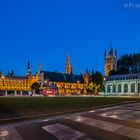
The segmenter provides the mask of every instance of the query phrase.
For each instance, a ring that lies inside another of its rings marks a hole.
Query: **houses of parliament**
[[[4,94],[5,96],[9,95],[9,92],[13,92],[11,93],[16,96],[18,95],[21,96],[25,94],[29,95],[28,94],[33,91],[32,90],[31,87],[33,83],[38,82],[40,85],[40,89],[44,89],[43,88],[44,83],[55,83],[56,87],[57,86],[59,94],[67,94],[69,95],[73,93],[84,94],[86,94],[86,89],[88,85],[88,80],[89,76],[88,69],[85,74],[75,75],[73,73],[72,67],[70,63],[70,59],[69,55],[67,55],[66,59],[65,70],[64,68],[64,73],[55,72],[45,71],[41,71],[40,69],[40,65],[38,65],[38,70],[34,76],[32,73],[30,68],[30,64],[28,61],[26,75],[24,76],[18,76],[14,75],[14,71],[10,72],[9,71],[7,75],[2,75],[4,74],[0,73],[0,94]]]
[[[114,96],[140,96],[140,73],[119,74],[113,75],[109,75],[109,72],[112,70],[117,70],[117,53],[116,49],[115,52],[112,47],[108,53],[107,53],[105,49],[104,55],[104,59],[105,63],[104,68],[104,76],[105,74],[104,80],[104,84],[105,90],[104,94],[103,91],[101,94],[105,95]],[[140,57],[139,60],[140,62]]]
[[[48,84],[55,84],[57,88],[60,95],[70,95],[74,93],[79,94],[86,94],[87,92],[87,88],[89,83],[90,75],[88,70],[87,69],[85,74],[74,75],[69,56],[68,54],[66,57],[66,62],[64,70],[64,73],[47,71],[40,70],[40,65],[38,65],[38,69],[36,73],[36,74],[33,75],[30,68],[30,63],[28,62],[27,66],[26,75],[24,76],[18,76],[14,75],[14,71],[10,72],[9,71],[7,75],[2,75],[4,74],[0,73],[0,95],[4,95],[6,96],[10,94],[12,91],[12,95],[19,96],[25,95],[29,95],[29,94],[34,91],[31,89],[32,84],[36,82],[40,84],[40,90],[45,89],[44,85],[47,83]],[[139,73],[135,74],[126,74],[114,75],[110,76],[109,73],[112,70],[117,70],[117,51],[115,50],[111,47],[108,53],[105,49],[104,56],[104,84],[105,92],[101,92],[100,94],[121,96],[128,95],[139,95],[140,97],[140,75]]]

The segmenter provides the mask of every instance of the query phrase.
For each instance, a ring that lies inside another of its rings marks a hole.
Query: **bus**
[[[45,96],[51,97],[52,96],[56,96],[58,93],[58,89],[56,85],[44,85],[42,91],[42,95]]]

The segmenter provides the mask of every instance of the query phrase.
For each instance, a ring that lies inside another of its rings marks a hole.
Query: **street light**
[[[4,78],[5,78],[3,74],[2,77],[2,83],[3,93],[4,91]]]

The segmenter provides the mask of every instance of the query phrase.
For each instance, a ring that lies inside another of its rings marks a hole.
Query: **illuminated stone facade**
[[[31,88],[32,83],[36,81],[36,77],[35,76],[27,77],[21,77],[17,76],[11,77],[4,76],[0,77],[0,90],[16,90],[20,91],[20,90],[24,91],[28,91],[32,89]]]
[[[58,88],[59,95],[60,94],[68,94],[66,95],[73,94],[86,94],[86,90],[88,83],[87,84],[88,78],[87,73],[84,75],[74,75],[72,72],[72,68],[71,68],[69,56],[67,56],[66,60],[65,73],[60,73],[44,71],[40,71],[40,65],[38,65],[38,72],[34,75],[32,75],[30,68],[30,63],[28,62],[26,75],[24,76],[15,76],[13,72],[12,73],[8,72],[8,75],[4,75],[0,74],[0,96],[2,92],[2,94],[7,95],[8,93],[8,91],[12,91],[15,95],[22,95],[23,92],[31,92],[31,86],[34,82],[38,82],[41,86],[40,85],[40,89],[43,89],[43,86],[45,82],[51,83],[55,83]]]
[[[107,55],[105,50],[105,68],[104,73],[105,71],[104,84],[104,88],[105,88],[104,92],[100,93],[101,95],[108,96],[140,96],[140,74],[121,74],[109,76],[109,72],[114,69],[115,70],[117,70],[117,55],[116,51],[114,54],[112,47]]]
[[[72,73],[72,68],[70,62],[70,58],[68,54],[66,58],[65,73],[68,74],[72,74],[73,72]]]
[[[109,72],[112,70],[116,70],[117,68],[117,52],[116,51],[114,52],[112,47],[107,55],[106,51],[105,49],[104,56],[105,65],[104,68],[104,74],[105,76],[109,76]]]
[[[124,74],[120,75],[115,75],[107,77],[105,81],[104,80],[105,93],[102,93],[107,96],[107,95],[116,96],[127,96],[125,95],[129,96],[133,95],[134,96],[140,96],[140,74]]]
[[[56,85],[58,88],[59,95],[60,94],[64,95],[64,94],[68,95],[73,94],[86,94],[87,83],[86,85],[85,81],[86,77],[84,74],[84,76],[82,75],[78,75],[68,74],[55,72],[41,71],[44,75],[44,80],[45,84],[46,82],[50,84],[52,83]]]
[[[1,95],[3,94],[7,95],[8,91],[11,91],[16,95],[20,93],[21,96],[23,92],[27,92],[27,93],[31,91],[31,86],[34,82],[38,81],[38,74],[35,75],[35,76],[31,74],[29,61],[28,63],[26,76],[15,76],[13,72],[11,74],[9,71],[7,75],[0,74],[0,91]]]

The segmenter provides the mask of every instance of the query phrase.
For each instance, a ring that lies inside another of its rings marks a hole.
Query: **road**
[[[109,107],[96,110],[92,110],[80,113],[69,114],[56,117],[51,117],[43,119],[23,122],[19,123],[4,125],[0,127],[0,140],[133,140],[135,139],[140,140],[140,103],[133,103],[129,104],[125,104],[117,106]]]

